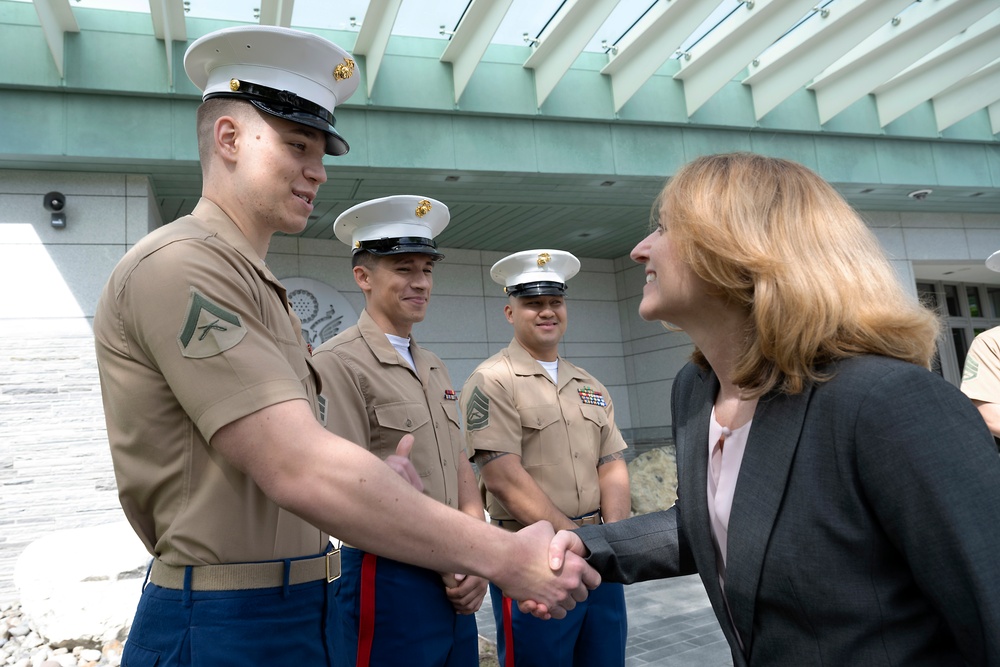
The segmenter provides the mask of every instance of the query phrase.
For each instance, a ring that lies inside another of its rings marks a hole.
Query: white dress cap
[[[378,255],[385,255],[405,253],[420,253],[432,255],[437,259],[444,258],[433,239],[448,225],[450,218],[449,207],[437,200],[416,195],[395,195],[387,197],[369,200],[353,206],[338,216],[334,224],[334,233],[339,240],[353,248],[354,253],[365,251]]]
[[[988,257],[985,263],[986,267],[990,270],[1000,272],[1000,249],[992,254]]]
[[[334,128],[334,108],[348,99],[356,90],[361,77],[356,64],[348,52],[328,40],[311,33],[282,27],[254,25],[221,29],[200,37],[189,46],[184,56],[184,67],[190,79],[203,93],[203,101],[215,97],[229,97],[245,99],[264,112],[318,129],[327,134],[327,153],[339,156],[348,152],[349,146]]]
[[[539,249],[519,252],[508,256],[495,263],[491,269],[491,276],[494,281],[503,286],[508,296],[563,295],[566,290],[566,282],[580,270],[580,261],[573,255],[567,251],[548,249]]]

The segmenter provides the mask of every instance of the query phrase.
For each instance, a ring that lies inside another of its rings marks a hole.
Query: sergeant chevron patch
[[[490,399],[477,387],[473,387],[466,409],[466,431],[475,431],[489,426],[489,409]]]

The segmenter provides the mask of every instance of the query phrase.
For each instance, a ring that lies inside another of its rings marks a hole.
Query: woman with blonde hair
[[[675,378],[670,406],[678,467],[678,501],[671,509],[612,524],[558,533],[552,544],[552,566],[558,567],[567,549],[587,557],[605,580],[625,583],[699,572],[737,666],[776,665],[887,666],[1000,665],[1000,461],[984,422],[965,395],[928,369],[940,326],[937,317],[906,293],[867,226],[833,188],[809,169],[790,161],[743,153],[699,157],[671,178],[657,201],[657,226],[631,253],[647,274],[639,315],[685,331],[695,344],[694,356]],[[545,609],[529,602],[522,607],[544,617]]]

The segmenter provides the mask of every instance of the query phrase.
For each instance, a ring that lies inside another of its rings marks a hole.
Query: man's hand
[[[409,458],[414,442],[414,435],[408,434],[402,437],[397,446],[395,454],[389,456],[385,459],[385,463],[396,472],[405,480],[418,491],[423,491],[423,484],[418,473]]]
[[[514,537],[522,543],[523,556],[515,561],[508,564],[508,570],[497,582],[507,596],[517,600],[523,600],[528,607],[527,612],[544,619],[565,617],[567,612],[575,607],[576,603],[587,598],[589,590],[595,589],[601,582],[600,575],[592,568],[573,550],[563,546],[565,537],[554,543],[555,533],[548,521],[540,521],[515,533]],[[556,561],[550,555],[558,552],[558,568],[550,566]]]
[[[551,540],[548,552],[549,566],[553,572],[559,572],[567,560],[576,557],[585,558],[588,554],[588,550],[576,532],[561,530]],[[539,618],[546,619],[554,617],[559,618],[544,605],[534,600],[529,599],[519,602],[518,607],[522,613],[529,613]],[[590,586],[591,590],[597,586]]]
[[[488,588],[488,582],[483,578],[471,575],[455,574],[445,574],[441,576],[445,584],[446,594],[455,609],[456,613],[467,615],[473,614],[480,609]]]

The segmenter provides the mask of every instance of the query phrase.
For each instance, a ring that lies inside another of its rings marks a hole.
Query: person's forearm
[[[631,493],[627,465],[623,459],[617,459],[601,465],[598,469],[599,481],[601,492],[601,510],[602,518],[605,523],[610,523],[627,518],[631,515]]]
[[[459,463],[458,483],[459,487],[458,496],[458,507],[460,511],[480,520],[485,520],[485,513],[475,473],[467,459]]]
[[[335,464],[319,465],[319,483],[302,484],[311,474],[305,469],[287,471],[283,481],[272,491],[265,489],[278,503],[353,546],[397,560],[440,571],[473,573],[488,578],[498,575],[503,563],[502,553],[511,546],[497,541],[498,536],[488,534],[489,528],[480,515],[478,520],[463,512],[458,512],[414,490],[398,475],[375,456],[349,442],[339,440],[326,446],[335,448]]]
[[[479,470],[488,488],[515,520],[522,524],[527,525],[543,520],[549,521],[557,530],[574,528],[575,524],[557,507],[522,466],[519,457],[509,454],[492,459]]]
[[[994,437],[1000,438],[1000,404],[974,400],[973,402],[982,416],[988,428]]]
[[[547,521],[553,525],[556,530],[568,530],[576,527],[575,523],[555,506],[547,496],[540,489],[537,493],[525,492],[518,490],[511,493],[494,494],[516,521],[524,525],[529,525],[538,521]]]
[[[560,572],[552,572],[548,565],[548,545],[553,535],[551,525],[539,524],[511,534],[434,500],[413,489],[395,470],[368,451],[325,430],[314,418],[307,400],[297,399],[266,407],[227,425],[211,436],[211,445],[233,465],[251,477],[271,500],[324,531],[362,549],[439,572],[473,574],[496,582],[514,599],[536,599],[553,609],[553,615],[559,618],[599,582],[599,576],[580,559],[570,562]]]

